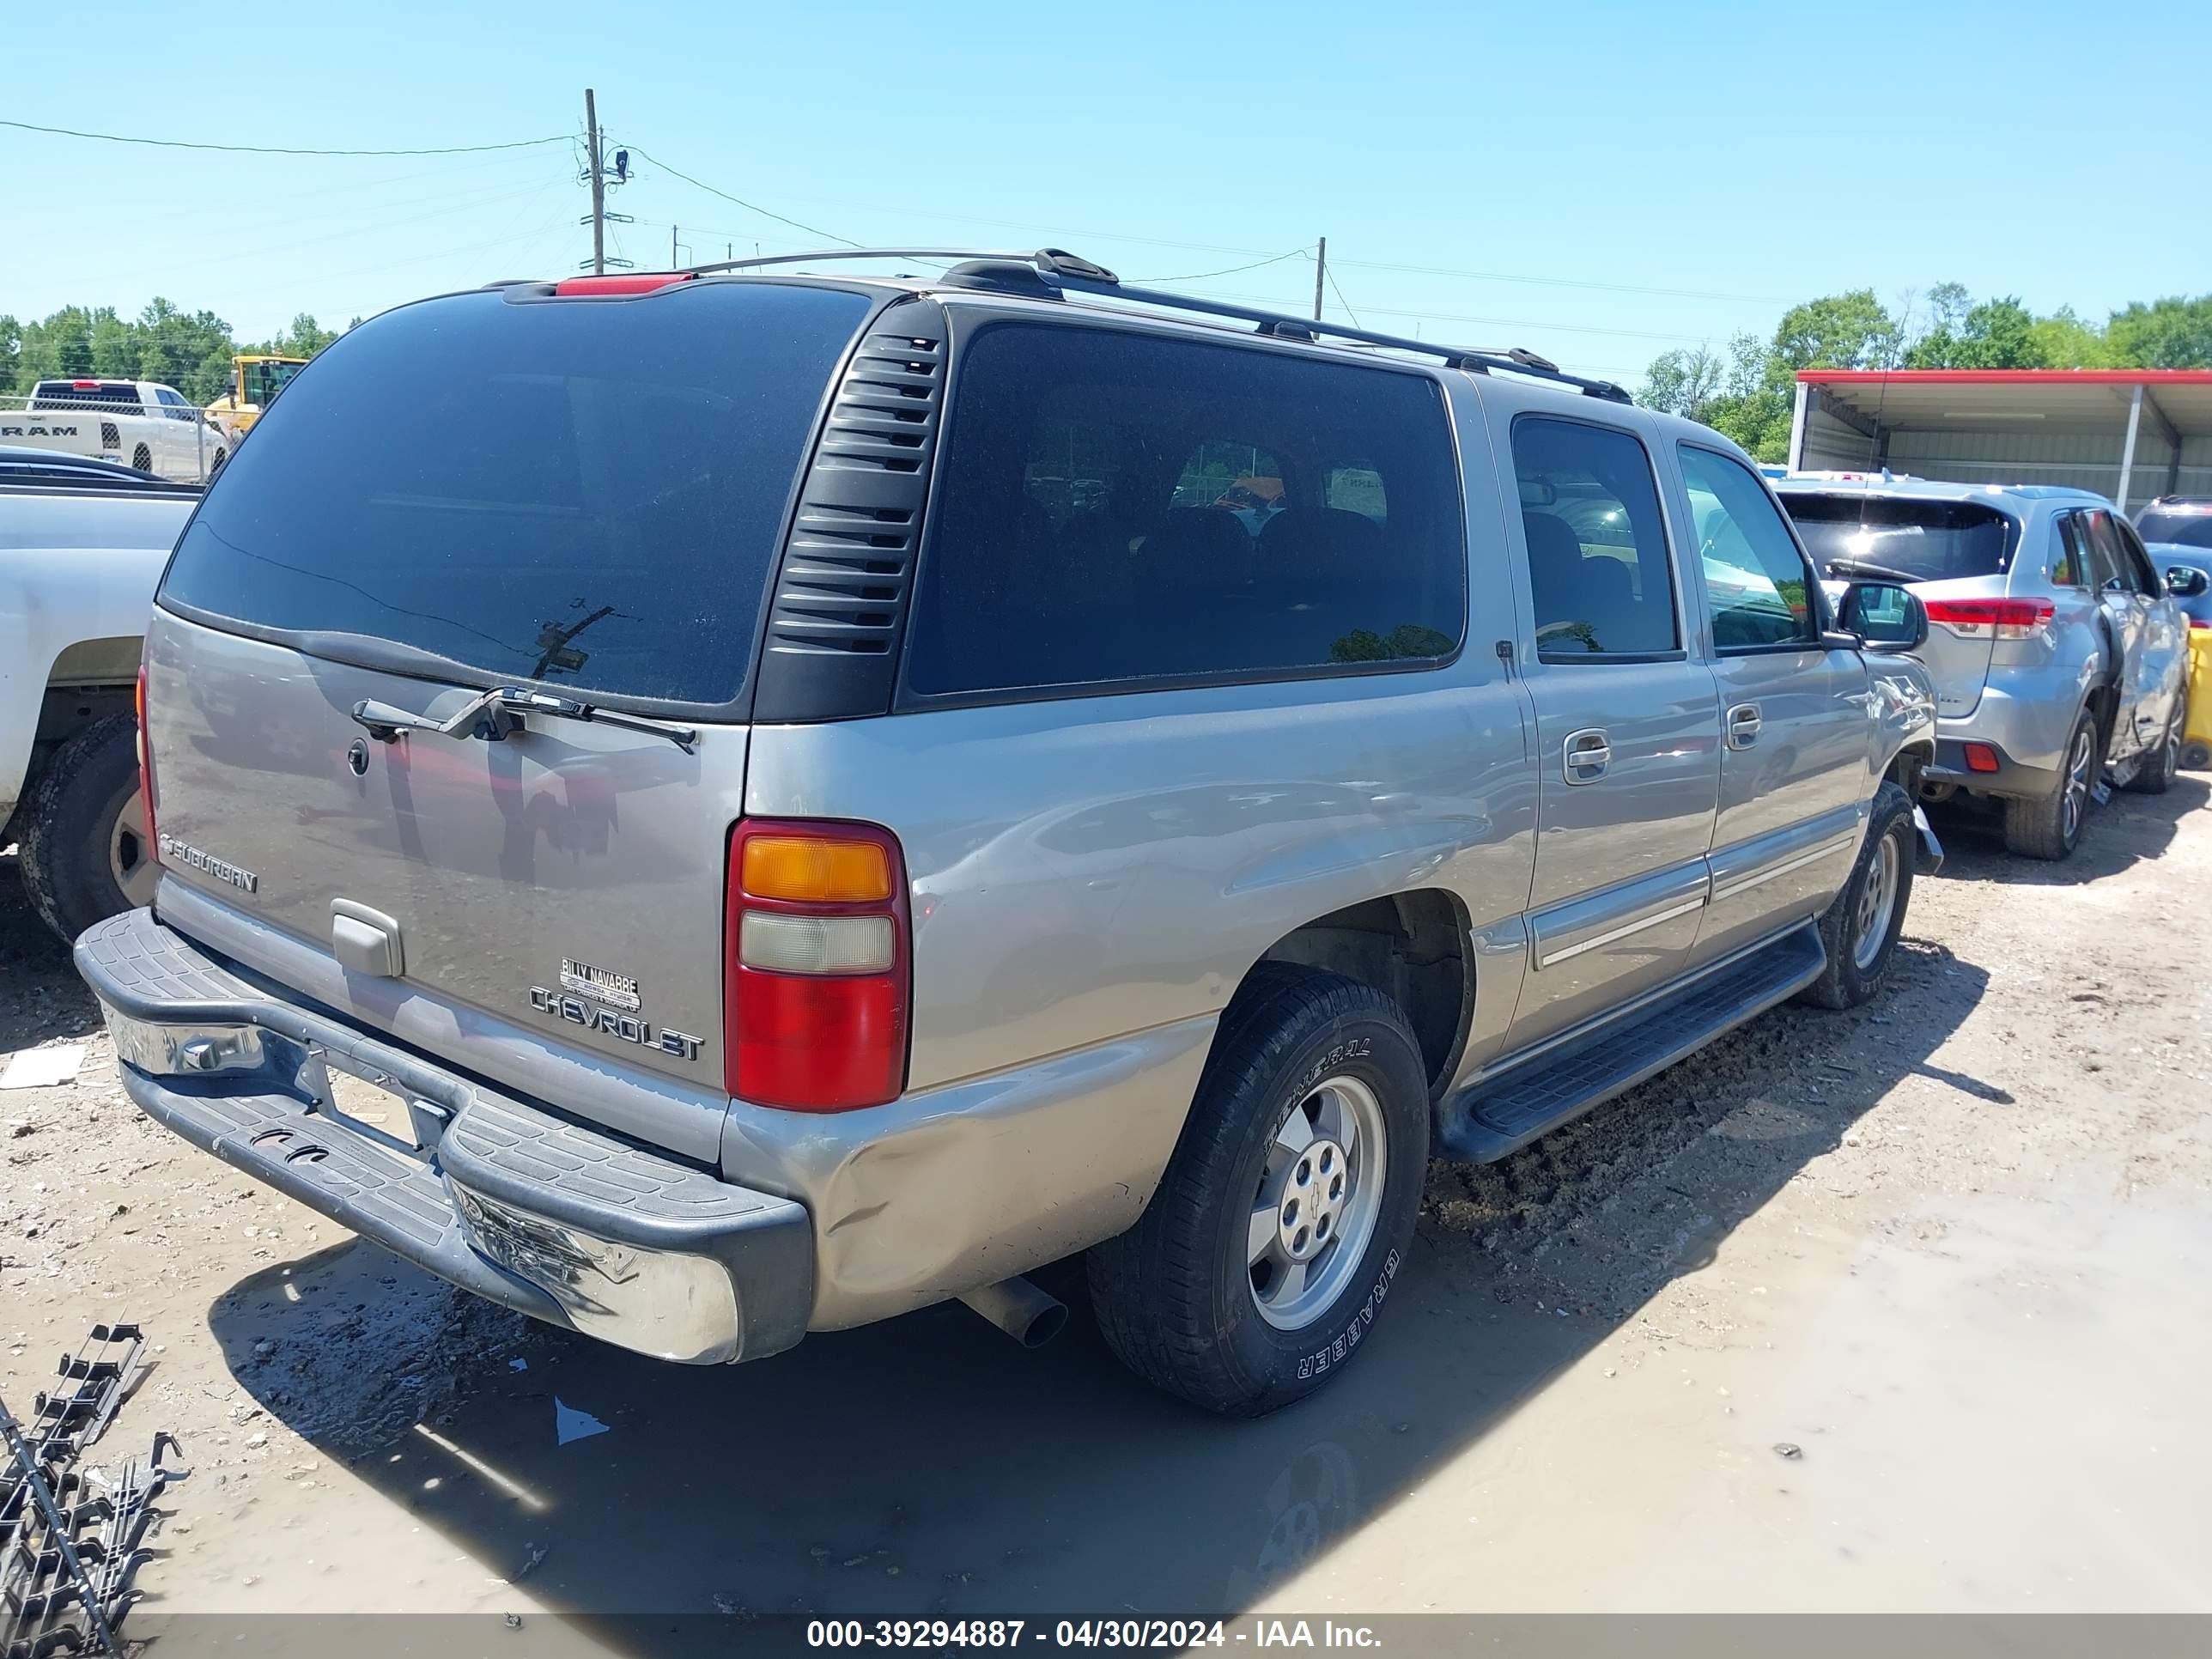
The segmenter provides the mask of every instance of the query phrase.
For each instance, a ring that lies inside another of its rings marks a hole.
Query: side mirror
[[[2165,573],[2166,589],[2169,595],[2177,599],[2192,599],[2203,596],[2212,587],[2212,577],[2202,569],[2183,564],[2167,568]]]
[[[1861,637],[1868,649],[1888,652],[1911,652],[1923,646],[1928,637],[1929,625],[1925,605],[1904,586],[1872,581],[1852,584],[1844,592],[1838,611],[1839,625]]]

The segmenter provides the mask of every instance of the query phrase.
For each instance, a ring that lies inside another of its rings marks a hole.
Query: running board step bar
[[[1721,1035],[1784,1000],[1819,978],[1827,963],[1815,926],[1809,922],[1770,944],[1709,972],[1680,991],[1628,1016],[1482,1080],[1446,1104],[1443,1115],[1441,1150],[1447,1157],[1478,1164],[1496,1161],[1685,1058]]]

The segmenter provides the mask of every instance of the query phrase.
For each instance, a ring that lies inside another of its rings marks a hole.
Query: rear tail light
[[[158,838],[155,823],[155,798],[149,739],[147,728],[146,671],[142,662],[137,676],[134,696],[134,712],[136,726],[136,746],[145,843],[142,856],[149,860],[158,861]]]
[[[1981,774],[1993,774],[2000,769],[2001,763],[1996,750],[1987,744],[1969,742],[1964,745],[1964,755],[1969,771]]]
[[[758,820],[741,822],[732,835],[728,870],[725,1018],[728,1092],[751,1103],[796,1110],[839,1111],[889,1103],[904,1088],[908,1044],[909,928],[902,857],[896,838],[879,828],[850,823]]]
[[[2056,607],[2051,599],[2007,599],[1934,600],[1926,603],[1926,611],[1930,624],[1943,626],[1958,637],[1972,639],[1990,636],[1998,640],[2025,640],[2033,637],[2053,619]]]

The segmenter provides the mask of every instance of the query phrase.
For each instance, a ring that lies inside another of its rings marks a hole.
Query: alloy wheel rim
[[[2078,831],[2090,789],[2091,738],[2086,726],[2077,733],[2066,777],[2063,805],[2062,832],[2069,842]]]
[[[1357,1272],[1376,1225],[1387,1172],[1387,1139],[1380,1102],[1369,1085],[1341,1073],[1317,1083],[1291,1107],[1270,1138],[1248,1224],[1246,1247],[1248,1287],[1261,1317],[1277,1328],[1292,1332],[1310,1324],[1334,1304]]]
[[[1896,836],[1886,834],[1876,845],[1858,901],[1853,933],[1853,960],[1862,970],[1869,969],[1880,956],[1894,909],[1900,868]]]
[[[111,875],[126,901],[135,908],[150,904],[159,871],[145,844],[142,793],[135,788],[123,805],[111,830],[108,853]]]

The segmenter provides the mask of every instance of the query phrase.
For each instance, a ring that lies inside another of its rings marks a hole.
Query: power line
[[[1339,303],[1347,313],[1355,327],[1364,326],[1345,297],[1333,271],[1326,271],[1327,278],[1331,291],[1334,294]]]
[[[0,119],[0,126],[52,135],[112,143],[201,151],[270,155],[339,157],[386,157],[445,155],[508,150],[571,142],[571,134],[479,145],[404,149],[329,149],[222,144],[88,131]]]
[[[1193,282],[1233,275],[1274,264],[1294,258],[1311,257],[1309,249],[1300,247],[1249,264],[1208,272],[1134,278],[1127,279],[1139,285],[1163,283]]]
[[[872,211],[900,213],[908,216],[959,224],[982,225],[1035,232],[1063,239],[1060,246],[1079,246],[1085,240],[1257,258],[1266,255],[1266,250],[1240,246],[1194,242],[1114,231],[917,209],[911,203],[893,207],[862,203],[851,204]],[[1595,282],[1554,276],[1344,258],[1337,263],[1352,266],[1514,284],[1596,290],[1762,305],[1790,303],[1778,298],[1702,289]]]
[[[1345,258],[1338,263],[1370,269],[1491,282],[1762,305],[1790,303],[1771,296],[1757,296],[1715,291],[1629,284],[1493,272],[1418,264]]]
[[[633,143],[628,147],[633,155],[683,181],[756,214],[811,234],[855,248],[866,246],[849,239],[785,216],[736,197],[687,174]]]

